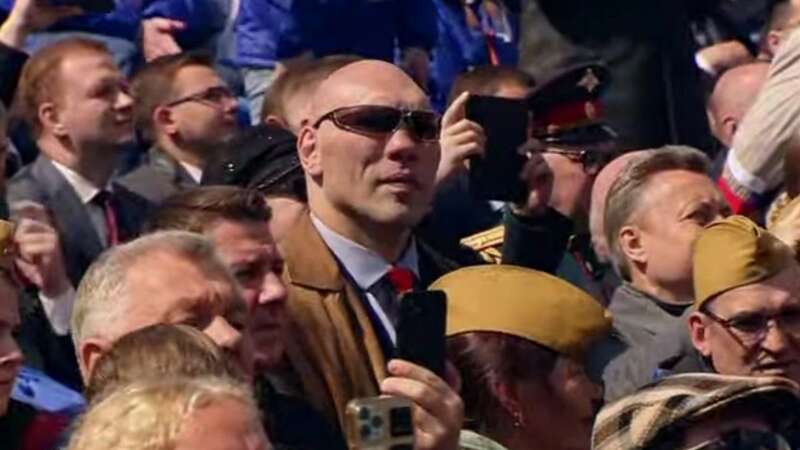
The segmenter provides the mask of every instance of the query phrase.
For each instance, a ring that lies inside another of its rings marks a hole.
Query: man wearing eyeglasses
[[[734,216],[710,224],[697,240],[694,253],[695,312],[688,318],[692,343],[714,371],[725,375],[782,376],[800,383],[800,268],[791,249],[769,233],[742,216]]]
[[[132,82],[132,94],[136,100],[134,107],[134,123],[143,138],[152,145],[149,154],[149,160],[143,165],[120,179],[121,184],[155,203],[161,203],[166,197],[185,188],[199,185],[206,164],[220,152],[223,144],[238,131],[238,103],[235,96],[214,69],[210,57],[200,54],[183,53],[174,55],[163,56],[150,62],[135,75]]]

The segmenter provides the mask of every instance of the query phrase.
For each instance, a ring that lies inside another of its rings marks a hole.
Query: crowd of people
[[[363,408],[353,413],[356,402],[391,398],[412,406],[408,425],[415,450],[525,450],[800,449],[800,96],[800,0],[550,2],[542,0],[156,0],[104,3],[15,0],[0,5],[0,232],[0,450],[183,450],[354,450],[379,427]],[[409,305],[425,291],[446,297],[442,335],[432,335],[428,320],[409,324]],[[443,367],[400,356],[409,332],[422,352],[444,349]],[[477,99],[498,107],[498,117],[476,118]],[[504,171],[488,179],[475,175],[499,159]],[[517,148],[507,148],[519,118],[526,128]],[[515,186],[514,195],[487,193],[490,184]]]

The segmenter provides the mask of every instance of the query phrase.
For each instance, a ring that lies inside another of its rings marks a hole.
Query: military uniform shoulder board
[[[505,228],[502,224],[498,226],[487,230],[467,237],[460,240],[461,244],[474,250],[488,263],[499,264],[501,261],[501,248],[504,241]]]

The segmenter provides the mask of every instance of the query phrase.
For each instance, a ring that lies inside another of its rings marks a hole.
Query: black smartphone
[[[398,323],[396,329],[396,342],[395,357],[422,366],[443,377],[445,373],[445,336],[447,301],[446,294],[442,291],[413,291],[401,296]]]
[[[519,175],[527,158],[519,152],[519,147],[526,142],[529,119],[529,111],[526,102],[522,100],[488,96],[470,95],[466,105],[466,117],[480,125],[484,130],[486,137],[485,157],[470,160],[469,180],[470,190],[476,199],[521,202],[527,197],[527,190]]]
[[[107,13],[113,11],[115,8],[114,0],[49,0],[52,5],[57,6],[76,6],[81,8],[86,13]]]

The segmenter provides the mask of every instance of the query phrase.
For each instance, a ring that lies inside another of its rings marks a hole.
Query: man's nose
[[[265,276],[263,281],[261,293],[260,292],[258,303],[262,305],[285,303],[287,296],[287,289],[280,276],[273,272],[269,272]]]
[[[786,332],[781,325],[777,323],[773,320],[768,324],[768,328],[765,336],[761,344],[762,348],[772,354],[779,354],[785,352],[791,344],[790,341],[791,337]]]
[[[424,150],[424,144],[415,138],[405,123],[392,134],[386,144],[386,154],[389,159],[407,162],[415,161],[419,159],[419,152]]]

